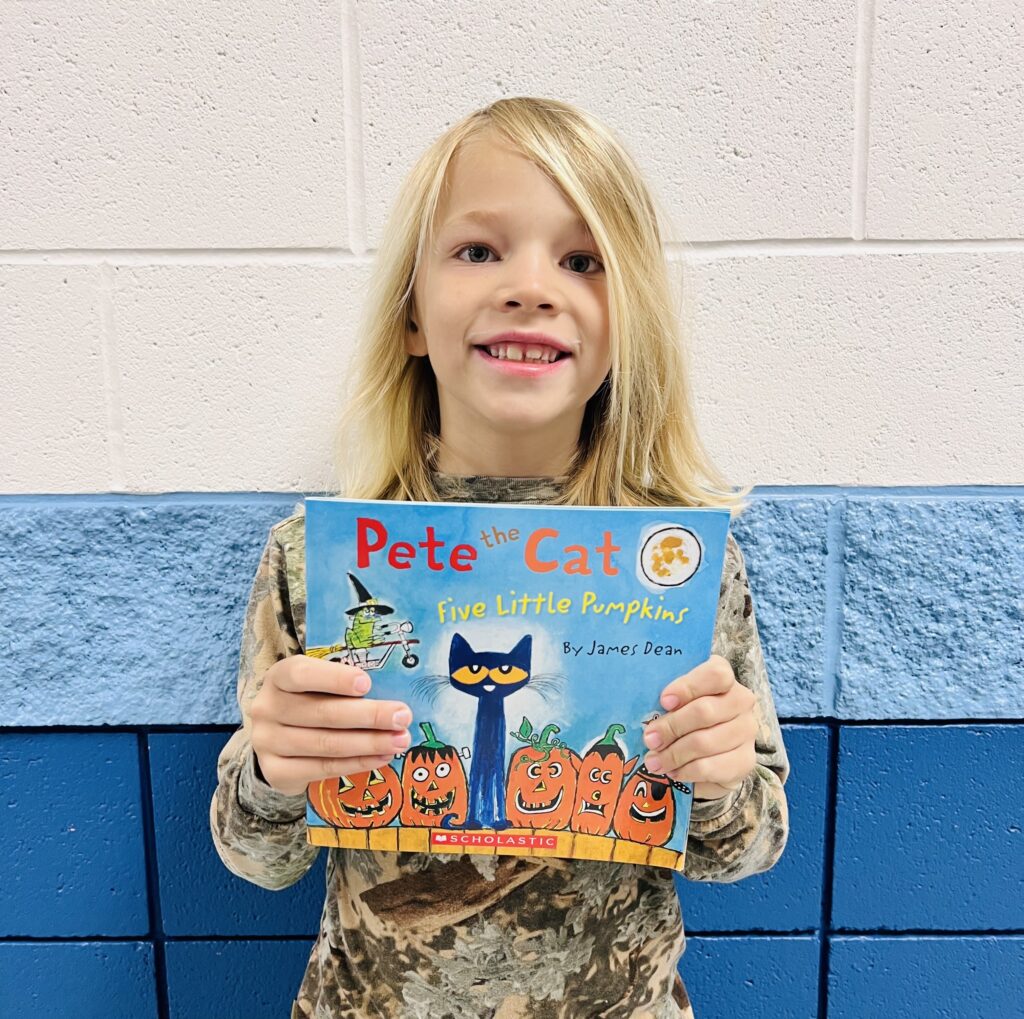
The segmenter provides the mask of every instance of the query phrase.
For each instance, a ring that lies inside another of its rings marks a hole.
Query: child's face
[[[410,354],[428,356],[438,384],[443,448],[458,451],[472,448],[495,469],[479,473],[512,473],[515,464],[560,474],[578,441],[585,405],[610,371],[606,277],[594,243],[557,187],[528,160],[498,142],[478,138],[459,151],[450,168],[448,199],[439,206],[435,244],[415,281],[413,318],[420,331],[408,333],[407,348]],[[545,367],[495,360],[479,345],[505,330],[538,331],[565,342],[571,355]],[[503,219],[496,223],[453,222],[471,210],[501,211]],[[476,465],[458,455],[441,469],[476,472]]]

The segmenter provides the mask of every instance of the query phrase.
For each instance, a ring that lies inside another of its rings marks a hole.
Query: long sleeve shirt
[[[693,1019],[687,992],[676,968],[687,943],[673,873],[663,868],[595,861],[466,854],[396,853],[328,848],[325,903],[317,936],[291,1014],[292,1019],[361,1019],[373,1016],[409,1019],[578,1019],[597,1015],[617,1019]],[[214,843],[223,863],[235,874],[266,889],[285,889],[307,874],[321,848],[306,842],[305,794],[285,795],[268,786],[259,772],[251,744],[251,705],[269,666],[305,650],[305,578],[304,517],[300,511],[272,527],[253,582],[243,630],[237,691],[242,723],[218,756],[218,782],[209,813]],[[742,553],[732,534],[728,536],[712,650],[730,660],[738,681],[757,695],[756,766],[738,789],[723,798],[693,802],[683,875],[693,881],[730,882],[770,869],[782,854],[789,831],[784,784],[790,771],[763,658]],[[463,477],[435,472],[434,483],[443,501],[548,503],[558,495],[558,478]]]

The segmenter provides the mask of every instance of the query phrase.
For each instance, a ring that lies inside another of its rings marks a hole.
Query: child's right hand
[[[251,704],[252,733],[251,740],[258,767],[267,783],[282,794],[295,795],[305,792],[309,782],[378,769],[410,745],[412,713],[404,702],[364,698],[371,685],[368,673],[357,667],[296,654],[278,661],[266,671],[263,684]]]

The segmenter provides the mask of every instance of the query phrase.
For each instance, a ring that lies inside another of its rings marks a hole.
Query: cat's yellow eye
[[[509,684],[518,682],[529,674],[524,670],[514,666],[504,665],[490,670],[490,677],[498,683],[503,684]]]
[[[482,666],[476,664],[461,667],[452,674],[452,678],[461,683],[469,685],[476,684],[482,681],[488,674],[487,670]]]

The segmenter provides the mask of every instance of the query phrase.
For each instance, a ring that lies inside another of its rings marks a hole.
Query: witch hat
[[[394,612],[394,608],[381,602],[375,598],[371,597],[367,589],[352,573],[348,571],[348,576],[360,601],[356,606],[345,610],[346,614],[353,615],[365,607],[372,607],[380,614],[390,614]]]

